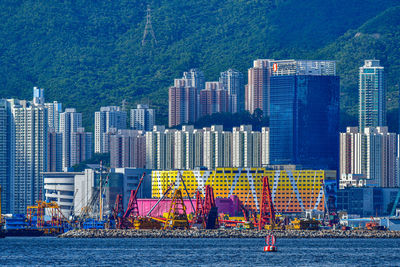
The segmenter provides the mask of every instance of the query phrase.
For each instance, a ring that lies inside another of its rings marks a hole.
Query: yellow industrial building
[[[160,198],[171,184],[175,184],[175,188],[181,189],[184,197],[188,197],[181,179],[176,182],[178,176],[182,178],[191,197],[195,195],[196,189],[204,190],[205,185],[212,185],[215,197],[226,198],[236,194],[247,208],[254,210],[258,210],[261,199],[262,179],[266,175],[269,179],[270,187],[276,212],[287,213],[293,213],[311,210],[315,210],[324,211],[325,191],[328,195],[336,190],[336,171],[312,170],[267,170],[264,168],[218,168],[212,171],[204,170],[182,170],[160,171],[152,171],[152,198]],[[324,190],[323,183],[326,190]]]

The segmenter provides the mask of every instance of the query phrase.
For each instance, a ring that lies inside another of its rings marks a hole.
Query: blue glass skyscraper
[[[335,63],[331,61],[278,61],[274,63],[272,75],[270,79],[270,154],[271,164],[297,164],[305,168],[338,170],[339,137],[339,95],[340,91],[339,78],[335,73]]]

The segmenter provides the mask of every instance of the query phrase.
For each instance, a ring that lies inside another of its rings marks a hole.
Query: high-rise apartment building
[[[203,163],[205,168],[212,169],[219,167],[228,167],[225,165],[231,166],[232,162],[232,133],[223,131],[222,125],[213,125],[209,128],[203,128]]]
[[[71,166],[78,164],[83,161],[90,159],[92,157],[93,143],[93,134],[90,132],[85,132],[85,128],[81,127],[77,129],[77,131],[72,133],[71,138]]]
[[[222,85],[228,92],[229,101],[229,105],[228,112],[236,113],[244,110],[244,106],[245,94],[244,89],[245,89],[244,85],[244,81],[243,74],[235,69],[230,69],[224,72],[221,72],[220,76],[219,81]]]
[[[152,130],[155,123],[155,110],[148,107],[148,105],[140,104],[138,104],[136,109],[131,109],[131,116],[130,125],[132,129],[137,130],[150,131]]]
[[[384,78],[384,67],[380,66],[380,60],[365,60],[364,66],[360,67],[359,82],[359,127],[361,132],[366,127],[386,126],[386,88]]]
[[[263,129],[263,132],[257,131],[252,131],[251,126],[247,125],[233,128],[233,131],[224,131],[222,125],[214,125],[200,129],[196,129],[191,125],[184,125],[181,130],[169,129],[159,126],[155,126],[152,132],[146,132],[146,168],[161,170],[180,169],[184,170],[196,168],[202,168],[213,169],[219,167],[232,167],[233,165],[241,167],[254,167],[261,166],[263,162],[269,160],[269,150],[262,147],[268,146],[269,140],[268,128]]]
[[[346,133],[340,133],[340,178],[349,182],[349,177],[362,177],[366,182],[366,186],[389,187],[396,187],[400,185],[399,180],[399,175],[397,166],[398,144],[398,135],[394,133],[389,133],[387,127],[366,127],[363,132],[359,132],[357,127],[348,127]]]
[[[33,104],[36,105],[43,105],[44,103],[45,98],[44,97],[44,89],[42,88],[34,87],[33,90]]]
[[[184,72],[183,75],[182,79],[184,79],[185,80],[188,87],[192,87],[197,89],[199,91],[205,88],[205,80],[203,72],[201,70],[194,68],[192,70],[191,68],[188,72]]]
[[[344,133],[340,133],[340,175],[345,174],[362,174],[362,166],[361,168],[362,155],[361,150],[362,152],[362,135],[358,131],[358,127],[347,127],[346,132]]]
[[[232,143],[233,163],[232,167],[247,167],[251,166],[252,162],[252,147],[253,149],[252,142],[252,125],[241,125],[243,126],[233,128],[233,141]]]
[[[261,166],[265,166],[270,164],[270,157],[269,159],[270,154],[269,150],[270,148],[269,139],[270,141],[269,132],[269,128],[267,127],[262,127],[261,132],[261,147],[262,151],[261,160]]]
[[[154,125],[153,131],[146,132],[146,168],[151,169],[165,169],[165,136],[164,132],[165,130],[165,126]]]
[[[53,129],[55,132],[59,132],[60,131],[59,126],[60,114],[62,111],[62,104],[57,102],[58,101],[54,101],[51,103],[46,103],[43,105],[47,108],[48,112],[48,126],[49,130]]]
[[[52,172],[61,172],[62,170],[62,133],[56,132],[55,133],[54,129],[50,128],[48,132],[47,143],[47,171]]]
[[[206,82],[206,88],[200,91],[200,117],[213,114],[213,113],[224,112],[229,112],[229,102],[228,91],[224,89],[222,83],[218,82]]]
[[[194,127],[191,125],[183,125],[181,131],[175,131],[174,154],[174,169],[193,169],[195,165],[194,164],[195,151],[194,146]]]
[[[99,111],[95,112],[95,153],[108,153],[105,146],[105,140],[106,135],[110,130],[111,128],[122,129],[126,129],[127,121],[127,116],[126,112],[121,110],[120,107],[114,106],[108,106],[106,107],[101,107]]]
[[[262,110],[264,114],[269,115],[269,87],[270,65],[271,60],[267,59],[258,59],[253,62],[253,67],[248,70],[248,83],[245,88],[245,109],[252,113],[257,109]]]
[[[340,90],[339,79],[335,72],[335,61],[284,60],[286,61],[271,61],[270,94],[270,164],[292,164],[301,165],[306,168],[312,168],[336,170],[339,157],[339,94]]]
[[[194,163],[194,167],[203,167],[204,165],[204,130],[202,129],[194,129],[193,132],[193,138],[194,146],[193,144],[194,150],[194,160],[193,158]]]
[[[146,139],[143,131],[135,130],[118,130],[117,134],[110,135],[110,164],[112,168],[125,168],[127,167],[144,168],[146,164]]]
[[[72,157],[71,152],[73,148],[72,137],[74,133],[78,131],[78,128],[82,127],[82,113],[77,113],[75,108],[67,108],[64,112],[60,114],[60,131],[62,134],[62,155],[63,153],[62,160],[62,166],[63,170],[72,166],[71,157]]]
[[[187,72],[183,72],[183,78],[174,80],[174,86],[169,88],[169,127],[176,126],[182,124],[193,123],[197,120],[200,113],[199,96],[200,90],[204,89],[205,85],[205,81],[203,72],[197,69],[191,69]]]
[[[175,79],[174,86],[169,88],[169,126],[171,127],[186,123],[193,123],[197,120],[198,114],[198,89],[194,87],[191,87],[185,79]]]
[[[1,195],[1,200],[2,198],[1,207],[3,213],[9,213],[10,211],[10,167],[9,140],[10,136],[7,117],[8,117],[7,101],[3,99],[0,99],[0,175]]]
[[[234,127],[232,131],[233,138],[232,147],[232,155],[233,159],[232,166],[235,167],[261,167],[263,160],[263,155],[268,159],[268,149],[264,148],[265,144],[268,144],[268,141],[264,139],[269,137],[265,136],[265,129],[263,129],[264,132],[253,131],[251,125],[242,125],[239,127]],[[265,143],[263,147],[263,145],[263,138]]]
[[[44,102],[43,92],[34,90],[34,94],[37,99],[33,102],[29,102],[15,99],[7,100],[9,136],[9,166],[10,170],[9,183],[9,190],[10,194],[8,199],[11,213],[25,213],[27,205],[33,205],[39,198],[43,185],[43,178],[42,173],[46,171],[47,165],[47,109],[42,105]]]
[[[174,169],[175,147],[175,134],[177,130],[173,129],[167,129],[164,131],[165,145],[165,164],[164,169],[170,170]]]

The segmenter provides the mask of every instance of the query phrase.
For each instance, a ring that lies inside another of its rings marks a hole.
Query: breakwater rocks
[[[272,232],[277,238],[400,238],[400,231],[381,231],[359,230],[344,231],[338,230],[321,230],[317,231],[305,230],[276,230],[272,231],[262,230],[235,230],[229,229],[207,230],[131,230],[110,229],[106,230],[71,230],[59,236],[61,238],[264,238],[267,234]]]

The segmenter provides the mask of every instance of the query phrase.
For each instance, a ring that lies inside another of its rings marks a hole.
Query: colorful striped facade
[[[282,213],[296,213],[308,210],[315,210],[324,211],[325,207],[324,202],[325,197],[323,184],[324,184],[328,195],[336,190],[336,171],[312,170],[267,170],[264,168],[217,168],[216,170],[210,171],[198,170],[176,171],[152,171],[152,198],[160,198],[172,182],[176,184],[175,187],[181,189],[184,197],[188,197],[183,184],[180,178],[176,183],[178,171],[183,179],[187,189],[192,198],[195,194],[196,189],[204,190],[205,185],[212,185],[215,197],[226,198],[236,194],[248,209],[259,210],[260,200],[261,202],[262,178],[265,176],[269,177],[270,188],[276,211]]]

